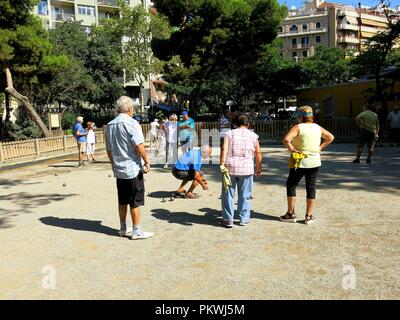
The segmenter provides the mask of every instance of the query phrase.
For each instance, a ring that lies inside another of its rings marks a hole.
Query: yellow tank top
[[[299,135],[294,138],[292,142],[293,146],[298,150],[307,155],[307,158],[301,160],[299,168],[313,168],[321,166],[320,150],[319,148],[321,141],[321,129],[319,125],[312,123],[304,123],[299,125]]]

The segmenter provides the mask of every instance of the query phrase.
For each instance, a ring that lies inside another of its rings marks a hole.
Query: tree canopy
[[[217,77],[214,75],[224,70],[227,74],[238,78],[258,60],[264,45],[272,42],[275,38],[278,25],[287,12],[286,6],[280,6],[276,0],[197,0],[193,1],[177,0],[156,0],[154,3],[159,13],[167,17],[173,29],[173,33],[169,39],[163,40],[154,39],[152,44],[155,55],[162,60],[172,62],[167,64],[165,71],[165,77],[167,81],[185,82],[184,77],[189,77],[193,85],[192,100],[194,108],[198,108],[201,92],[206,82]],[[176,79],[176,74],[173,70],[173,66],[176,61],[180,61],[181,65],[176,66],[181,70],[185,69],[182,79]]]

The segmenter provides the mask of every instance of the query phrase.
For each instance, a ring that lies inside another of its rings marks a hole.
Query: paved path
[[[143,227],[155,233],[155,237],[145,241],[134,241],[114,236],[119,226],[116,210],[115,180],[110,176],[110,167],[104,154],[98,156],[102,162],[78,169],[71,157],[0,172],[0,299],[105,299],[280,299],[354,299],[400,298],[400,208],[400,148],[378,149],[372,166],[351,164],[354,145],[333,145],[324,156],[324,166],[319,180],[318,203],[316,212],[317,222],[310,227],[303,224],[285,224],[277,221],[277,217],[285,212],[285,181],[287,173],[287,155],[281,147],[264,147],[265,175],[257,181],[254,194],[252,222],[248,227],[235,226],[231,231],[220,227],[219,175],[216,166],[206,166],[205,171],[210,179],[211,190],[207,192],[199,191],[203,197],[197,200],[160,201],[179,185],[168,170],[156,166],[146,178],[146,192],[153,192],[153,197],[147,197],[142,220]],[[303,216],[305,191],[303,186],[299,190],[298,215]],[[356,282],[346,281],[354,270]],[[354,290],[345,290],[343,287],[355,286]]]

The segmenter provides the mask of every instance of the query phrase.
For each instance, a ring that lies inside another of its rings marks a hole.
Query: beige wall
[[[299,59],[303,59],[303,51],[306,51],[308,57],[314,55],[316,47],[320,45],[328,46],[329,42],[328,35],[328,13],[324,13],[320,14],[310,15],[292,17],[288,17],[281,23],[282,31],[277,34],[282,43],[282,47],[281,52],[286,59],[293,59],[293,52],[296,52]],[[302,38],[304,38],[308,36],[308,46],[302,46]],[[296,32],[291,32],[290,30],[292,26],[296,26],[298,31]],[[297,45],[293,48],[292,42],[295,38]],[[320,44],[316,42],[317,35],[321,40]],[[320,28],[315,28],[318,21],[320,24]],[[307,30],[303,30],[303,25],[307,26]]]

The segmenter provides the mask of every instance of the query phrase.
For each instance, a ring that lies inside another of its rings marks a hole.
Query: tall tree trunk
[[[139,85],[139,91],[140,101],[141,111],[143,114],[145,110],[144,105],[145,107],[144,98],[144,86],[142,82],[140,82]]]
[[[46,126],[29,101],[29,99],[25,96],[24,96],[14,89],[13,84],[12,75],[9,68],[5,68],[6,79],[7,83],[6,92],[16,99],[26,108],[27,112],[31,118],[38,126],[43,133],[45,137],[50,137],[51,133]]]

